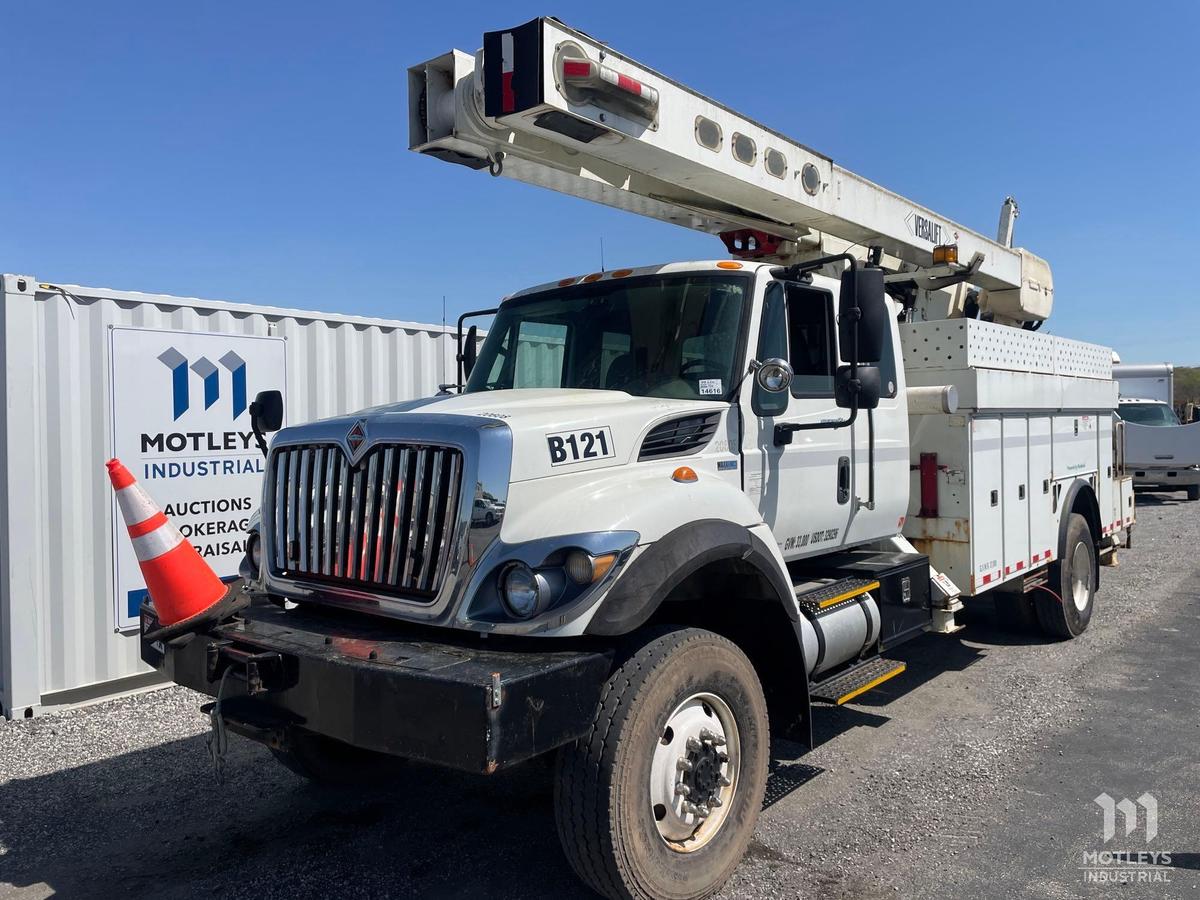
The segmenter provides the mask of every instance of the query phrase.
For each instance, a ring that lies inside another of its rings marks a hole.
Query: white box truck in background
[[[1133,477],[1135,487],[1147,490],[1169,492],[1184,491],[1189,501],[1200,500],[1200,423],[1182,424],[1174,406],[1174,366],[1168,363],[1155,364],[1114,364],[1113,375],[1119,382],[1119,415],[1123,421],[1126,468]]]
[[[466,340],[459,393],[286,428],[274,435],[243,571],[250,604],[234,618],[165,640],[152,603],[142,605],[143,656],[178,682],[215,696],[228,684],[219,713],[232,730],[268,744],[286,765],[315,778],[369,777],[388,754],[488,773],[544,753],[557,753],[555,811],[564,851],[581,880],[606,897],[708,897],[732,874],[750,840],[765,790],[771,729],[811,743],[817,704],[843,704],[906,669],[889,651],[923,632],[951,633],[964,600],[991,593],[1001,610],[1060,639],[1080,635],[1093,616],[1101,568],[1134,526],[1132,487],[1120,471],[1110,350],[1037,332],[1053,307],[1050,265],[1010,243],[1015,203],[1005,202],[998,240],[985,238],[881,187],[551,18],[485,35],[478,55],[452,51],[409,69],[412,150],[719,235],[735,258],[626,268],[567,277],[504,298],[481,348]],[[561,346],[553,361],[531,359],[530,343]]]

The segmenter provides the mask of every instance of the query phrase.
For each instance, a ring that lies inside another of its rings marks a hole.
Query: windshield
[[[520,388],[562,388],[619,390],[638,396],[726,401],[735,387],[742,326],[751,280],[747,275],[695,273],[612,280],[544,292],[504,304],[495,318],[466,387],[466,392]]]
[[[1147,403],[1120,403],[1119,408],[1119,414],[1125,421],[1140,425],[1159,426],[1175,426],[1180,425],[1180,421],[1170,406],[1164,403],[1145,402]]]

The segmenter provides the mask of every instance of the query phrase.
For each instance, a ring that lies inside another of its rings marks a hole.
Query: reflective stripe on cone
[[[105,464],[151,599],[160,624],[167,626],[198,616],[217,604],[227,594],[227,587],[118,460],[114,459]]]

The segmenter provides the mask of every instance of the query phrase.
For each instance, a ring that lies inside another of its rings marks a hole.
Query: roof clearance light
[[[716,267],[723,269],[739,269],[743,268],[743,264],[737,261],[723,260],[716,263]]]
[[[593,283],[599,280],[603,277],[603,273],[593,273],[586,276],[582,279],[582,283]]]
[[[571,277],[562,279],[557,283],[559,287],[564,287],[569,286],[575,283],[579,279],[576,277]]]
[[[610,275],[611,278],[621,278],[629,276],[633,270],[627,268],[625,269],[614,270]]]
[[[559,63],[563,95],[573,103],[590,103],[626,116],[633,116],[651,122],[656,118],[660,99],[658,90],[598,62],[564,55]]]
[[[956,244],[935,246],[932,253],[934,264],[956,264],[958,261],[958,248]]]

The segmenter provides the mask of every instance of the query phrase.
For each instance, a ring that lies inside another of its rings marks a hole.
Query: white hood
[[[513,438],[512,482],[518,482],[555,474],[622,465],[636,458],[636,452],[645,434],[658,423],[692,413],[723,412],[729,405],[723,402],[637,397],[613,390],[517,389],[438,397],[370,409],[350,418],[385,421],[400,427],[405,414],[477,416],[501,421],[510,428]],[[607,455],[597,458],[566,459],[556,463],[552,462],[551,438],[571,432],[604,430],[612,444]]]

